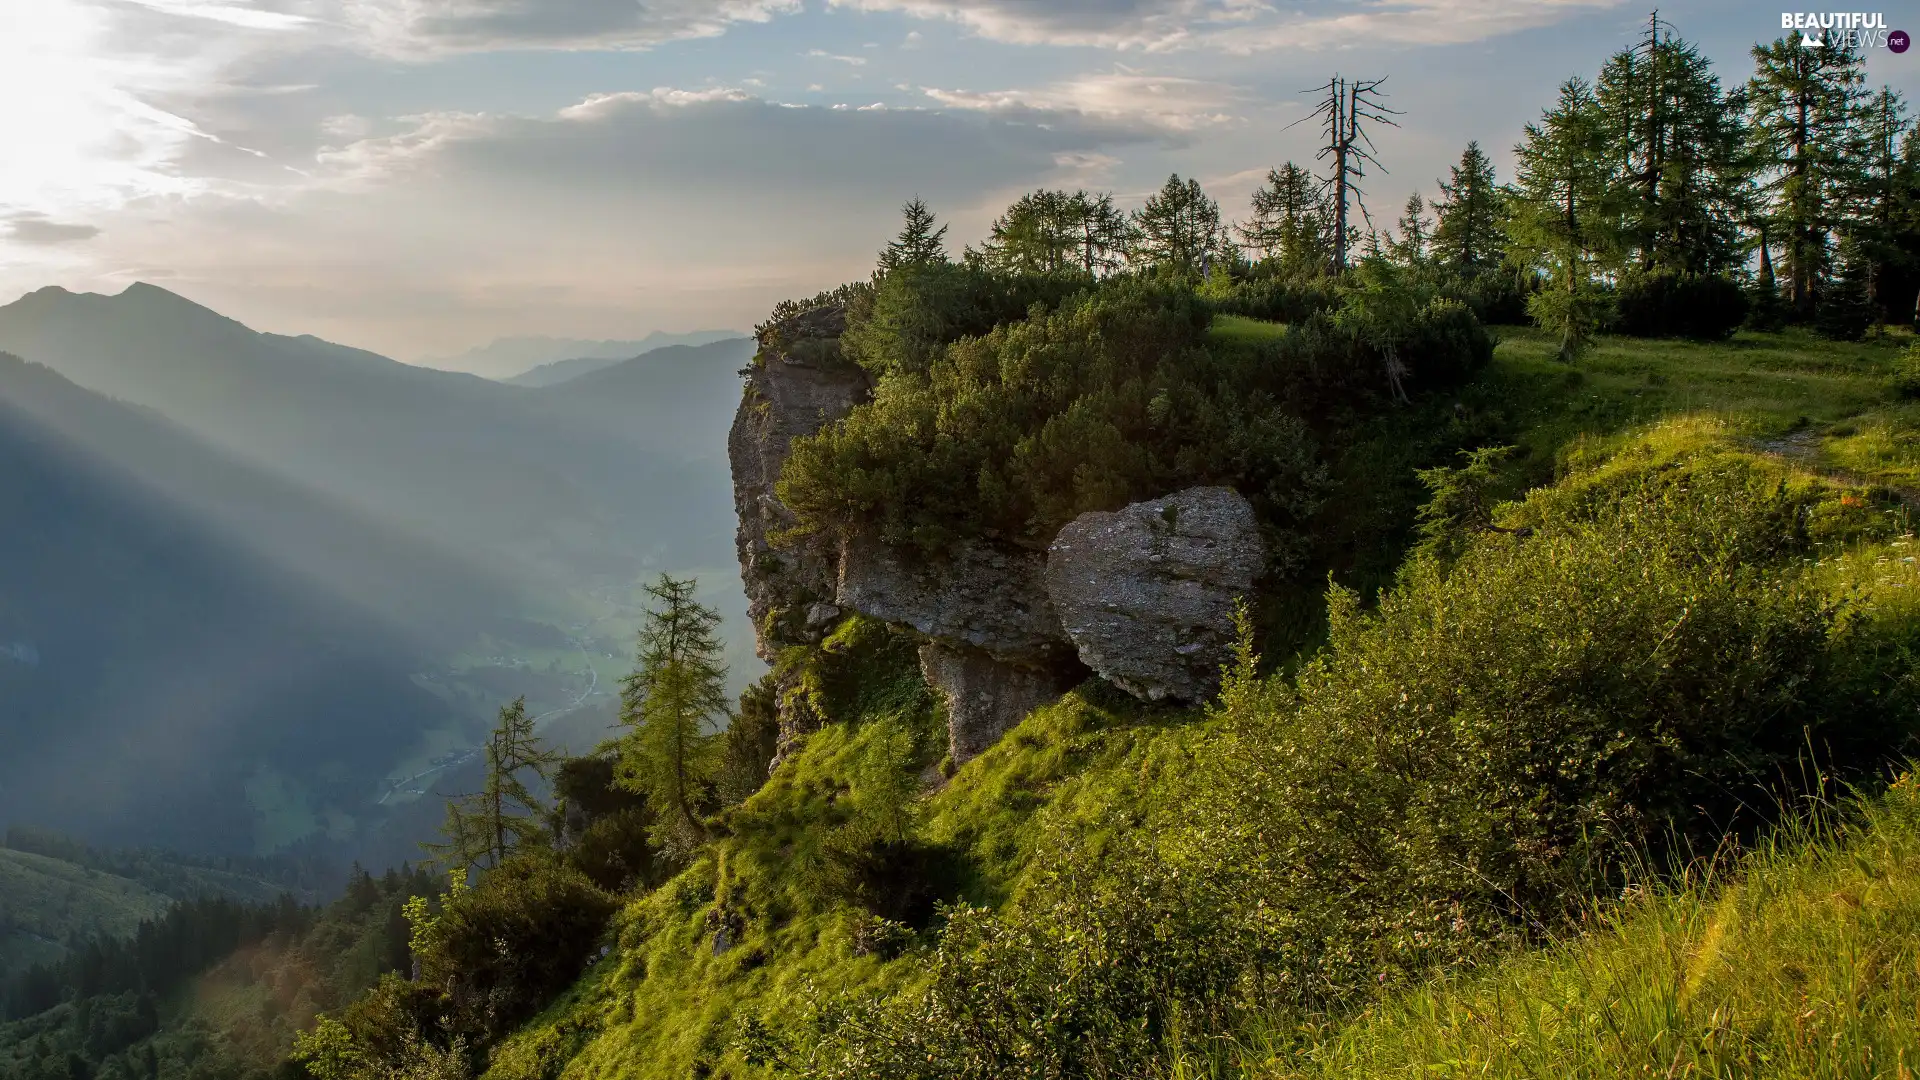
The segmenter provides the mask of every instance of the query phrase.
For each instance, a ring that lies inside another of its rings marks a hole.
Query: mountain
[[[502,381],[515,385],[534,387],[554,386],[591,373],[618,366],[629,360],[663,349],[696,347],[709,344],[728,342],[749,342],[747,337],[727,332],[703,332],[698,334],[676,335],[690,340],[653,344],[625,357],[583,356],[547,363]],[[692,340],[709,338],[709,333],[723,333],[727,336],[708,340]]]
[[[551,591],[592,588],[610,581],[629,581],[648,566],[726,565],[732,511],[710,463],[724,440],[725,412],[717,413],[703,443],[608,435],[605,402],[585,411],[542,400],[540,391],[502,385],[471,375],[423,369],[314,338],[263,334],[157,287],[137,283],[115,297],[44,288],[0,309],[0,348],[46,365],[84,388],[157,410],[242,461],[332,498],[500,578]],[[711,373],[719,386],[733,378],[730,368]]]
[[[242,516],[268,517],[298,499],[132,409],[50,384],[51,374],[6,356],[0,368],[0,517],[14,525],[0,534],[0,824],[28,823],[120,844],[247,854],[317,830],[350,835],[379,777],[429,732],[462,726],[454,706],[414,681],[432,652],[420,629],[392,617],[395,608],[329,585],[326,573],[376,588],[343,557],[321,574],[295,571],[285,557],[311,549],[290,535],[304,523],[317,531],[316,542],[404,552],[406,547],[350,519],[332,522],[319,510],[294,511],[282,530],[244,533],[232,524]],[[404,574],[424,567],[399,556],[390,582],[408,598],[426,600],[463,583],[458,575],[407,585]],[[210,484],[231,481],[234,493],[210,510],[187,473],[201,465]],[[260,499],[251,509],[239,506],[249,485]],[[147,458],[138,470],[122,463],[120,453]]]
[[[474,373],[489,378],[512,382],[533,375],[540,368],[562,362],[603,360],[616,362],[654,349],[672,345],[699,345],[745,335],[733,330],[706,330],[686,333],[654,332],[639,340],[591,340],[535,336],[502,338],[459,354],[422,361],[423,366],[442,370]],[[525,385],[544,385],[536,380]]]

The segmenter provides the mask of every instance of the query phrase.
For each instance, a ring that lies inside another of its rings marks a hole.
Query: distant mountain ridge
[[[562,705],[552,664],[619,652],[638,581],[663,571],[698,573],[740,642],[748,640],[732,551],[733,516],[723,448],[749,340],[663,347],[547,389],[411,366],[313,337],[263,334],[153,285],[136,284],[115,297],[44,289],[0,308],[0,353],[0,387],[0,515],[31,527],[0,531],[0,824],[48,825],[103,844],[239,854],[328,841],[406,853],[416,835],[400,807],[377,803],[390,777],[410,774],[521,692]]]
[[[701,330],[682,333],[655,331],[642,338],[627,340],[600,340],[529,336],[502,338],[455,355],[421,360],[422,366],[447,371],[470,372],[487,378],[533,386],[548,385],[547,377],[534,374],[541,368],[572,361],[584,362],[570,370],[571,375],[589,369],[593,360],[616,362],[673,344],[696,346],[748,335],[738,330]]]

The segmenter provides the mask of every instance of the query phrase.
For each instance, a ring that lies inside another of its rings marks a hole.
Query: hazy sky
[[[952,224],[956,251],[1018,193],[1041,185],[1094,186],[1134,206],[1171,171],[1197,176],[1234,216],[1269,166],[1312,156],[1312,124],[1287,129],[1328,74],[1383,76],[1405,126],[1378,139],[1387,174],[1370,180],[1370,205],[1385,223],[1413,188],[1429,192],[1468,139],[1480,139],[1506,173],[1512,143],[1566,75],[1588,74],[1634,35],[1646,5],[1592,0],[149,0],[0,0],[0,302],[49,283],[107,292],[148,279],[268,331],[315,334],[412,360],[515,334],[632,338],[651,330],[752,325],[774,301],[863,275],[897,220],[898,203],[918,193]],[[1749,0],[1663,4],[1662,13],[1714,58],[1727,83],[1747,77],[1751,43],[1779,36],[1779,7]],[[1870,54],[1871,78],[1914,92],[1920,52]],[[1920,30],[1920,4],[1884,9],[1889,26]]]

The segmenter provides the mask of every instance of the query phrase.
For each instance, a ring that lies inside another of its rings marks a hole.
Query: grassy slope
[[[174,902],[168,897],[131,880],[36,854],[0,848],[0,896],[5,902],[4,919],[0,919],[0,978],[38,962],[52,962],[65,954],[65,943],[73,937],[130,936],[142,920],[158,917]]]
[[[863,918],[845,909],[808,912],[793,902],[794,881],[806,859],[807,828],[847,789],[847,776],[871,729],[829,727],[745,807],[743,827],[679,879],[631,904],[619,920],[618,946],[564,998],[499,1050],[490,1077],[662,1077],[751,1075],[730,1045],[743,1018],[793,1015],[811,996],[909,986],[919,973],[912,959],[884,962],[857,949]],[[1541,334],[1508,330],[1491,369],[1457,395],[1407,411],[1346,451],[1347,471],[1406,469],[1408,445],[1438,429],[1464,443],[1505,440],[1520,448],[1507,472],[1512,493],[1553,479],[1573,460],[1598,460],[1634,439],[1646,443],[1715,441],[1782,456],[1801,469],[1862,482],[1903,485],[1920,462],[1906,434],[1920,428],[1920,407],[1900,404],[1886,388],[1896,350],[1888,344],[1837,345],[1798,335],[1745,335],[1720,346],[1605,339],[1574,371],[1550,360],[1555,347]],[[1018,895],[1025,869],[1048,848],[1078,835],[1097,844],[1105,806],[1144,810],[1168,770],[1180,768],[1183,730],[1196,714],[1150,713],[1089,688],[1035,714],[996,748],[967,766],[922,808],[925,834],[963,852],[971,871],[963,898],[991,904]],[[1898,551],[1850,554],[1835,563],[1835,588],[1869,582],[1889,566],[1909,577]],[[749,920],[738,944],[718,954],[710,915],[716,894],[767,916]],[[1262,329],[1238,320],[1216,332],[1247,337]],[[1388,494],[1368,495],[1374,506],[1363,513],[1393,512]],[[1656,421],[1684,418],[1646,436]],[[1343,1075],[1373,1075],[1366,1064]]]
[[[1276,1055],[1257,1072],[1275,1078],[1475,1077],[1479,1078],[1677,1076],[1778,1078],[1909,1077],[1920,1064],[1920,780],[1909,773],[1847,828],[1791,834],[1746,857],[1727,872],[1669,891],[1642,893],[1595,912],[1593,930],[1558,948],[1517,957],[1494,970],[1444,980],[1376,1007],[1343,1029],[1308,1041],[1304,1049]]]

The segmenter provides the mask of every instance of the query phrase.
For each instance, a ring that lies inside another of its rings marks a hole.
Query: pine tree
[[[1184,180],[1174,173],[1159,192],[1132,216],[1136,239],[1131,259],[1138,264],[1166,268],[1187,276],[1198,276],[1211,264],[1231,257],[1231,245],[1223,228],[1217,203],[1206,195],[1197,180]]]
[[[1606,62],[1594,91],[1606,125],[1607,151],[1622,172],[1622,241],[1628,258],[1642,269],[1662,268],[1693,273],[1719,273],[1739,266],[1745,255],[1738,226],[1747,182],[1746,134],[1740,119],[1743,101],[1724,94],[1708,60],[1690,43],[1678,38],[1655,14],[1642,41]]]
[[[544,779],[548,770],[560,761],[560,754],[543,746],[526,711],[524,697],[501,709],[498,721],[483,749],[486,772],[482,790],[449,801],[442,842],[423,845],[438,863],[458,871],[477,866],[488,868],[497,867],[516,849],[542,841],[546,835],[545,804],[529,789],[523,775],[530,771]]]
[[[699,812],[717,768],[717,742],[709,727],[728,713],[718,613],[694,600],[695,581],[663,575],[646,589],[657,605],[648,609],[640,635],[636,670],[623,681],[621,723],[630,730],[619,740],[621,784],[645,796],[658,813],[657,841],[671,852],[685,853],[708,837]]]
[[[923,200],[917,197],[903,205],[903,229],[879,254],[879,270],[884,273],[899,269],[947,263],[944,243],[948,227],[942,224],[936,228],[936,217]]]
[[[1269,172],[1265,185],[1252,195],[1253,214],[1251,220],[1238,228],[1243,243],[1259,257],[1277,267],[1283,275],[1293,277],[1325,274],[1332,265],[1331,223],[1318,183],[1307,170],[1290,161]]]
[[[1515,187],[1514,242],[1548,273],[1549,287],[1531,297],[1528,308],[1541,324],[1562,334],[1561,357],[1571,361],[1605,319],[1608,297],[1595,285],[1595,273],[1618,265],[1618,170],[1606,151],[1606,124],[1589,85],[1577,77],[1562,84],[1556,106],[1544,112],[1540,121],[1526,125],[1526,139],[1516,147],[1518,178]]]
[[[1857,52],[1826,42],[1808,48],[1796,35],[1752,50],[1757,67],[1747,94],[1756,157],[1769,165],[1763,172],[1763,189],[1774,236],[1782,240],[1788,305],[1799,318],[1810,318],[1818,291],[1830,271],[1833,234],[1842,212],[1849,160],[1858,160],[1857,124],[1863,63]]]
[[[1417,191],[1409,196],[1402,216],[1397,224],[1397,235],[1388,240],[1387,255],[1400,265],[1410,268],[1423,266],[1428,260],[1432,224],[1426,213],[1427,206],[1421,195]]]
[[[1434,260],[1451,269],[1469,276],[1498,266],[1505,256],[1504,201],[1492,165],[1476,141],[1470,142],[1451,171],[1450,181],[1439,184],[1443,198],[1433,203],[1437,219],[1432,246]]]

